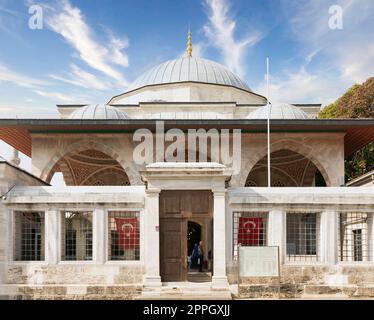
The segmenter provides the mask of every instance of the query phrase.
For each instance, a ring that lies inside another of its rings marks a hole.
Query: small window
[[[317,219],[318,215],[315,213],[287,213],[286,232],[287,243],[286,244],[287,257],[289,261],[318,261],[317,238]]]
[[[233,256],[235,261],[237,258],[238,245],[245,246],[267,246],[267,228],[268,212],[233,212]]]
[[[140,260],[140,229],[139,212],[123,211],[110,211],[108,218],[108,244],[109,260]]]
[[[340,213],[339,218],[339,255],[340,261],[369,261],[369,250],[368,227],[368,213],[352,212],[347,213]]]
[[[92,212],[73,212],[69,211],[62,213],[62,255],[61,259],[64,260],[76,261],[79,260],[92,260]]]
[[[22,212],[18,211],[14,213],[14,260],[19,261],[40,261],[44,260],[45,229],[44,216],[44,212]]]
[[[354,261],[362,261],[363,259],[362,244],[362,229],[355,229],[357,230],[353,230],[354,248]]]

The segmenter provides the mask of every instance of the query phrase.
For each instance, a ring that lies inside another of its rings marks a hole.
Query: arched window
[[[107,185],[114,186],[126,186],[131,184],[125,171],[117,161],[108,155],[100,151],[92,149],[88,149],[77,153],[66,156],[57,162],[49,175],[50,181],[56,173],[61,172],[63,176],[66,185],[76,185],[80,186],[84,185],[89,186],[103,186]]]
[[[311,160],[296,152],[285,149],[284,149],[271,153],[271,185],[274,187],[295,187],[326,186],[323,176],[315,165]],[[253,186],[264,187],[268,185],[267,170],[267,157],[265,156],[255,164],[247,177],[245,185],[248,187]]]

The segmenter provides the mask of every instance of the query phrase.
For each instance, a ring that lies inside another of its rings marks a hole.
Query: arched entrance
[[[327,186],[323,176],[312,160],[296,152],[286,149],[280,149],[282,150],[275,151],[271,153],[271,185],[274,187],[300,187]],[[246,181],[245,186],[250,187],[262,187],[267,186],[267,155],[256,163],[248,175]]]

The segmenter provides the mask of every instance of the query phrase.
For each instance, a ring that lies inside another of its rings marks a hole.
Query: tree
[[[362,84],[355,84],[342,96],[333,103],[327,106],[319,113],[318,118],[374,118],[374,77],[371,77]],[[374,169],[374,142],[372,142],[345,160],[345,171],[346,181],[353,179],[369,171]]]

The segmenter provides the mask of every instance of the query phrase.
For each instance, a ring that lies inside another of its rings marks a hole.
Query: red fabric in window
[[[244,246],[259,246],[260,244],[260,237],[262,229],[263,222],[263,218],[251,217],[239,217],[238,243]]]
[[[116,226],[118,237],[119,246],[123,249],[135,249],[139,247],[139,229],[138,218],[115,218]]]

